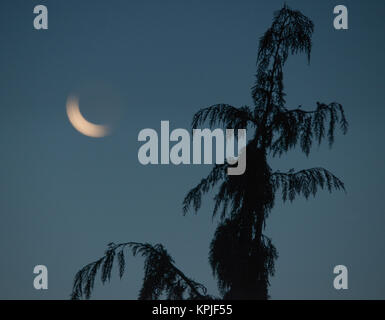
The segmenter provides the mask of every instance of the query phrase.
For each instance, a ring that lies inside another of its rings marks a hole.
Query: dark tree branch
[[[186,289],[190,290],[190,299],[208,299],[212,297],[207,296],[207,289],[202,285],[189,278],[179,269],[174,265],[174,261],[168,254],[162,245],[158,244],[154,246],[146,243],[127,242],[119,244],[110,243],[105,255],[101,258],[85,266],[76,274],[71,297],[73,299],[79,299],[83,297],[89,299],[94,286],[96,275],[101,268],[101,280],[103,284],[111,279],[111,274],[115,257],[117,257],[119,270],[119,277],[123,276],[125,269],[124,249],[127,247],[131,248],[133,255],[141,254],[145,259],[145,275],[142,288],[140,292],[139,299],[156,299],[163,293],[167,293],[169,298],[182,299]]]
[[[239,108],[226,104],[217,104],[209,107],[203,108],[196,113],[193,118],[192,125],[193,129],[197,128],[205,123],[209,123],[210,129],[217,125],[222,126],[226,128],[238,129],[242,129],[246,128],[249,124],[257,124],[248,106],[246,106]]]
[[[288,200],[293,201],[296,195],[303,195],[306,199],[311,195],[315,196],[319,188],[323,189],[326,188],[331,193],[333,189],[337,190],[341,189],[345,191],[344,183],[330,172],[323,168],[312,168],[310,169],[306,169],[295,172],[293,169],[286,173],[278,172],[280,171],[274,172],[271,176],[272,184],[276,192],[280,188],[282,191],[282,196],[284,201]]]

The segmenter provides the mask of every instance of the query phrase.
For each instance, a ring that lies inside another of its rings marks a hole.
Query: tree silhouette
[[[75,300],[79,299],[84,296],[87,299],[89,299],[94,286],[96,275],[100,270],[101,276],[101,280],[103,284],[110,280],[114,261],[118,262],[119,275],[121,279],[125,271],[125,249],[129,248],[134,256],[139,254],[145,257],[143,284],[138,297],[141,300],[155,300],[164,295],[171,300],[180,300],[185,298],[187,293],[188,299],[209,299],[206,288],[202,285],[185,276],[174,264],[173,260],[160,243],[154,246],[146,243],[127,242],[119,244],[110,243],[103,257],[83,267],[75,276],[71,298]]]
[[[210,128],[221,126],[226,128],[241,129],[247,128],[253,134],[246,147],[247,159],[246,172],[242,175],[226,175],[228,164],[215,165],[209,175],[187,194],[183,202],[183,209],[185,214],[191,209],[196,212],[200,209],[203,195],[213,189],[218,188],[214,200],[215,204],[213,216],[219,213],[220,221],[210,247],[209,261],[223,299],[268,299],[269,277],[274,274],[274,264],[277,257],[277,252],[271,241],[263,232],[267,218],[274,205],[275,195],[281,190],[283,200],[293,201],[299,194],[305,197],[314,196],[319,189],[326,189],[330,192],[335,189],[344,189],[344,183],[327,170],[322,168],[314,168],[297,171],[292,170],[288,172],[272,171],[267,161],[268,156],[279,156],[298,146],[308,156],[314,140],[319,144],[327,137],[330,147],[333,143],[336,125],[346,134],[348,126],[342,106],[335,102],[327,104],[317,102],[315,110],[307,111],[301,107],[289,109],[285,105],[283,79],[283,68],[290,54],[305,53],[309,62],[312,44],[311,39],[314,27],[312,21],[298,11],[293,10],[286,6],[276,12],[271,26],[260,39],[257,61],[257,70],[255,84],[252,89],[253,107],[243,106],[239,108],[226,104],[218,104],[202,109],[195,114],[192,123],[193,129],[208,124]],[[123,249],[128,246],[133,249],[133,254],[140,253],[145,257],[145,275],[139,299],[157,299],[163,295],[170,299],[209,299],[205,287],[187,277],[175,267],[172,259],[161,245],[152,246],[148,244],[127,243],[116,245],[111,243],[104,257],[88,265],[77,273],[74,283],[72,298],[90,297],[96,274],[101,268],[101,279],[103,283],[110,279],[113,262],[117,255],[120,273],[122,277],[125,263]]]

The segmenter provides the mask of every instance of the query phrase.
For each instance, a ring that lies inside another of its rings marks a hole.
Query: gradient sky
[[[2,0],[0,15],[0,148],[0,252],[0,299],[67,299],[71,291],[73,277],[78,269],[102,255],[108,242],[136,241],[164,244],[178,266],[189,276],[206,285],[212,294],[217,294],[216,284],[207,261],[209,245],[217,224],[210,219],[214,201],[208,195],[199,214],[182,216],[183,195],[210,171],[210,166],[141,166],[137,159],[137,133],[144,128],[160,129],[160,120],[169,120],[171,128],[189,128],[193,114],[201,107],[223,102],[239,106],[252,103],[250,89],[253,84],[258,40],[271,23],[273,12],[283,6],[283,1],[99,1],[42,1]],[[314,43],[310,67],[303,55],[290,57],[285,70],[285,86],[288,107],[315,106],[316,101],[342,103],[351,126],[347,136],[338,135],[331,151],[327,145],[316,147],[308,158],[297,151],[271,161],[271,168],[283,170],[324,166],[346,182],[347,192],[320,192],[317,197],[284,204],[278,200],[267,222],[267,230],[279,252],[276,275],[271,282],[270,294],[273,299],[374,299],[385,298],[385,259],[384,150],[384,31],[385,1],[329,1],[286,1],[289,6],[300,10],[315,22]],[[127,272],[122,282],[115,276],[107,286],[96,285],[93,297],[101,299],[136,299],[141,282],[143,259],[128,259]],[[113,122],[114,134],[102,139],[91,139],[80,134],[69,124],[65,110],[66,99],[70,93],[79,94],[81,110],[88,120],[98,123]],[[46,32],[33,30],[33,6],[47,4],[49,15],[49,28]],[[333,7],[339,4],[347,5],[349,12],[349,30],[339,32],[333,28]],[[39,292],[33,288],[33,267],[38,264],[47,265],[49,274],[49,290]],[[349,289],[337,291],[333,288],[333,267],[339,264],[347,265],[349,272]]]

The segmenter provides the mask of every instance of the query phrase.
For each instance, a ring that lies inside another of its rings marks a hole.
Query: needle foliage
[[[210,173],[188,192],[183,202],[183,210],[185,214],[190,211],[197,212],[201,207],[203,196],[211,190],[215,190],[213,215],[219,214],[219,223],[210,246],[209,261],[223,299],[268,299],[269,278],[275,273],[274,263],[279,255],[271,240],[263,233],[267,218],[273,207],[276,195],[280,193],[284,201],[288,200],[292,201],[298,196],[310,197],[315,195],[321,189],[332,190],[344,190],[344,183],[329,171],[320,167],[283,172],[272,170],[268,162],[268,157],[282,156],[289,151],[297,147],[308,156],[314,143],[319,144],[326,139],[329,145],[333,145],[336,129],[340,129],[344,135],[347,131],[348,125],[342,105],[336,102],[324,103],[316,102],[313,108],[300,106],[292,108],[286,105],[283,78],[283,69],[289,55],[304,53],[310,62],[314,26],[311,20],[298,11],[291,9],[286,5],[274,14],[272,25],[260,39],[257,57],[257,69],[254,85],[251,92],[254,105],[237,107],[222,103],[200,109],[193,117],[192,129],[207,125],[211,128],[218,127],[241,129],[247,128],[249,138],[246,148],[247,155],[246,172],[241,176],[226,175],[228,164],[215,165]],[[76,299],[81,297],[90,298],[96,275],[100,272],[102,283],[109,281],[114,260],[118,263],[120,277],[125,269],[124,248],[130,248],[133,254],[142,254],[145,258],[143,286],[139,294],[139,299],[157,299],[162,296],[171,299],[209,299],[205,287],[189,278],[176,268],[173,260],[161,245],[152,246],[148,244],[127,243],[116,245],[112,244],[102,258],[86,266],[77,273],[74,283],[72,297]]]

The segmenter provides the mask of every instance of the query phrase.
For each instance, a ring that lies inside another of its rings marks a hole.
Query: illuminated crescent
[[[104,125],[97,125],[90,122],[86,120],[80,112],[78,99],[75,97],[69,97],[67,101],[66,108],[68,117],[70,122],[76,130],[85,135],[90,137],[99,138],[103,137],[109,134],[109,128]]]

